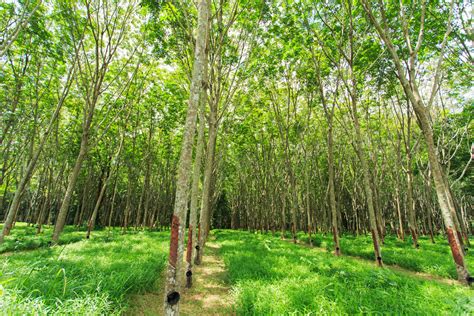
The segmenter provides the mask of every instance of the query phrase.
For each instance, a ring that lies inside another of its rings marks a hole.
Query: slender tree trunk
[[[350,91],[351,97],[352,114],[356,137],[355,144],[356,150],[361,166],[363,184],[369,216],[369,224],[372,236],[376,261],[379,266],[383,265],[381,252],[380,241],[374,205],[374,200],[369,169],[369,168],[362,138],[360,125],[357,110],[356,86],[355,75],[351,72],[352,90]]]
[[[47,128],[36,150],[32,155],[25,172],[19,183],[12,202],[7,213],[7,215],[0,238],[0,245],[3,241],[5,236],[9,234],[21,200],[21,197],[34,172],[38,160],[58,118],[62,107],[66,98],[69,93],[69,89],[72,83],[74,75],[75,64],[73,64],[69,71],[65,86],[62,92],[62,94],[58,102],[55,110],[50,120]]]
[[[215,152],[217,137],[217,113],[211,109],[209,116],[209,134],[207,148],[207,154],[205,162],[204,176],[204,180],[202,194],[202,202],[200,216],[200,233],[198,245],[199,245],[199,252],[196,253],[196,258],[195,263],[199,265],[202,261],[203,252],[205,243],[206,242],[210,226],[210,217],[212,182],[213,172],[215,157]]]
[[[198,5],[198,23],[194,62],[188,107],[185,126],[182,147],[178,167],[175,203],[171,226],[170,251],[166,282],[164,309],[165,315],[179,315],[179,304],[181,287],[184,243],[184,232],[190,182],[190,178],[189,174],[192,169],[192,159],[193,143],[196,126],[197,114],[198,105],[203,83],[203,73],[204,69],[206,41],[208,34],[210,5],[209,0],[199,0]]]
[[[282,206],[281,204],[281,239],[285,240],[286,224],[286,204],[287,196],[286,198],[287,189],[285,186],[281,195]]]
[[[328,173],[329,177],[328,181],[329,191],[329,200],[332,216],[332,228],[334,243],[335,250],[334,254],[337,256],[341,256],[338,228],[338,224],[337,220],[338,216],[337,212],[335,195],[334,182],[334,158],[333,147],[334,149],[333,140],[332,117],[331,118],[331,122],[329,123],[328,134]]]
[[[198,261],[199,259],[200,246],[196,243],[197,231],[198,198],[199,194],[199,187],[202,165],[202,158],[204,149],[205,113],[205,104],[206,100],[204,92],[201,92],[199,115],[199,127],[196,148],[195,163],[194,161],[192,184],[190,212],[190,218],[188,234],[188,238],[186,258],[187,263],[186,282],[186,287],[190,288],[192,285],[192,271],[193,263],[192,265],[193,258]]]
[[[109,215],[108,220],[108,227],[109,229],[112,225],[112,222],[114,214],[115,206],[115,202],[117,190],[118,178],[119,167],[117,167],[117,172],[116,170],[117,176],[116,174],[114,185],[111,202]]]
[[[84,160],[86,156],[87,152],[89,133],[89,128],[85,126],[82,136],[80,150],[78,155],[73,169],[69,177],[67,189],[57,217],[52,239],[54,243],[58,243],[60,235],[65,225],[70,203],[74,189],[76,183]],[[90,127],[90,124],[87,125]]]
[[[311,220],[310,201],[310,190],[309,177],[309,173],[308,169],[305,173],[305,180],[306,188],[305,193],[306,203],[307,226],[308,228],[309,242],[310,246],[314,245],[313,244],[312,237],[312,231],[313,229]]]
[[[152,123],[150,123],[148,139],[146,163],[147,163],[146,167],[144,183],[144,189],[142,194],[144,201],[144,207],[143,218],[142,223],[139,223],[142,227],[147,225],[149,217],[149,205],[150,195],[149,197],[150,181],[151,171],[152,159],[151,142],[153,135],[153,128]]]
[[[419,248],[418,242],[418,238],[416,220],[413,197],[413,183],[412,162],[411,153],[408,153],[407,156],[407,199],[406,204],[407,202],[408,219],[409,227],[412,238],[414,248]]]
[[[398,221],[398,227],[399,225],[398,232],[399,238],[403,241],[405,237],[404,232],[403,220],[402,218],[400,202],[400,195],[398,186],[398,182],[397,184],[396,192],[395,194],[396,206]]]

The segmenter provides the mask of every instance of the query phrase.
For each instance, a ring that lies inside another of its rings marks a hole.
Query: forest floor
[[[233,307],[233,299],[231,293],[231,289],[228,283],[228,277],[224,262],[218,253],[221,246],[213,240],[209,240],[206,244],[202,265],[194,266],[194,275],[196,276],[193,281],[193,287],[185,292],[180,307],[180,311],[182,315],[196,315],[196,311],[203,315],[231,315],[235,314]]]
[[[434,281],[449,285],[459,285],[459,281],[454,279],[439,276],[427,273],[414,271],[407,269],[398,265],[392,264],[388,264],[384,263],[384,267],[400,273],[405,275],[411,277],[422,279],[428,281]],[[343,253],[340,257],[349,257],[362,262],[366,264],[372,264],[376,269],[377,265],[375,260],[371,260],[367,258],[361,256],[353,255],[347,255]],[[318,248],[317,246],[313,246],[299,240],[297,240],[296,245],[303,247],[312,249],[326,253],[332,253],[324,248]],[[281,239],[291,244],[296,244],[290,239]]]
[[[228,230],[213,230],[204,251],[203,263],[193,269],[193,288],[182,292],[180,310],[182,315],[258,315],[317,314],[419,314],[474,315],[474,297],[471,290],[455,281],[456,274],[447,242],[442,236],[437,236],[435,245],[427,237],[419,238],[420,248],[415,250],[408,239],[404,242],[397,240],[396,236],[387,236],[383,250],[385,269],[375,268],[370,236],[341,235],[342,257],[333,256],[332,236],[323,234],[313,235],[313,247],[308,247],[309,238],[303,233],[299,233],[296,246],[288,239],[283,242],[278,234]],[[19,224],[0,248],[0,304],[3,315],[35,315],[58,314],[93,315],[163,315],[164,284],[169,248],[169,232],[130,230],[124,235],[120,229],[95,230],[90,240],[84,239],[85,231],[67,226],[58,246],[48,246],[52,228],[47,226],[42,234],[35,236],[35,227]],[[474,253],[468,253],[465,258],[469,267],[474,267]]]
[[[202,265],[193,266],[193,287],[190,289],[184,289],[180,304],[180,314],[185,316],[198,314],[201,315],[234,315],[233,301],[231,293],[231,289],[227,283],[228,278],[224,263],[222,259],[218,254],[220,246],[211,238],[206,244]],[[157,290],[141,294],[135,294],[130,297],[130,308],[127,310],[126,315],[138,315],[142,316],[155,315],[161,315],[163,309],[164,287],[164,276],[157,281],[163,283],[157,286]]]

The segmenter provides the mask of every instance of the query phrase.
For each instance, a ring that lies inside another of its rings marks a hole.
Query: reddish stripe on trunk
[[[461,247],[463,246],[463,242],[462,235],[460,231],[457,231],[457,234],[459,242]]]
[[[192,258],[192,244],[193,242],[192,237],[193,227],[191,226],[189,226],[188,237],[187,250],[186,261],[189,263],[191,263]]]
[[[333,239],[336,246],[337,248],[337,236],[336,227],[333,226],[332,228],[333,232]]]
[[[169,262],[173,267],[176,267],[177,260],[178,244],[179,224],[179,218],[175,215],[174,214],[172,218],[171,231],[170,251],[170,255]]]
[[[460,250],[459,246],[456,241],[455,238],[454,234],[453,229],[449,227],[447,230],[448,239],[453,256],[455,263],[460,266],[464,267],[464,264],[462,256]]]

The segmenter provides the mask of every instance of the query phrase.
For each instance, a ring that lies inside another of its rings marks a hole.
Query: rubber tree
[[[201,94],[199,113],[199,127],[196,148],[196,154],[193,169],[191,196],[188,235],[186,258],[187,265],[186,278],[186,285],[189,289],[192,285],[192,278],[193,258],[197,258],[196,254],[200,251],[200,247],[197,243],[197,225],[198,207],[200,188],[200,182],[202,166],[202,162],[204,149],[205,116],[206,101],[204,90]]]
[[[190,184],[190,176],[192,169],[192,157],[194,138],[196,127],[198,105],[203,85],[203,77],[206,49],[206,42],[209,25],[208,21],[210,9],[210,4],[209,0],[201,0],[197,3],[198,15],[198,20],[193,68],[190,89],[190,93],[184,129],[183,141],[177,171],[177,182],[174,209],[171,224],[170,249],[166,280],[164,303],[164,311],[165,315],[179,315],[179,304],[181,287],[184,245],[184,234]]]
[[[453,196],[446,179],[447,178],[438,158],[438,150],[434,140],[432,124],[430,118],[430,110],[439,87],[444,55],[452,28],[452,24],[454,1],[450,2],[446,29],[443,39],[438,48],[439,57],[436,63],[432,88],[428,98],[423,99],[416,76],[418,54],[422,48],[427,5],[426,1],[421,1],[421,7],[414,8],[420,13],[418,30],[415,41],[410,37],[412,29],[408,26],[405,10],[402,3],[397,17],[401,21],[399,29],[389,25],[386,10],[382,1],[378,1],[378,14],[374,9],[371,1],[363,0],[361,2],[368,19],[374,27],[379,37],[386,47],[395,66],[398,78],[407,98],[412,106],[427,146],[428,158],[435,189],[453,258],[455,263],[459,281],[470,284],[473,280],[468,271],[465,261],[458,230],[455,224],[457,218]],[[404,35],[404,40],[409,53],[404,61],[399,48],[394,45],[393,39],[393,32],[399,32]]]
[[[92,124],[97,105],[101,96],[110,85],[106,85],[104,90],[104,80],[111,64],[117,54],[118,49],[124,39],[136,2],[129,2],[122,8],[123,3],[107,0],[91,0],[86,2],[83,9],[86,15],[85,24],[86,30],[85,37],[89,41],[74,41],[75,51],[81,54],[80,61],[78,65],[78,84],[83,95],[84,101],[81,138],[79,150],[73,168],[69,174],[67,187],[55,224],[52,239],[56,244],[65,225],[73,192],[83,164],[89,150],[89,144],[92,131]],[[105,5],[115,6],[115,10],[105,11],[103,15],[94,13],[98,7]],[[77,35],[72,32],[71,35],[74,39]]]
[[[209,68],[208,74],[205,81],[209,88],[207,99],[209,106],[209,112],[207,116],[208,126],[208,138],[204,171],[204,175],[199,223],[198,243],[199,251],[196,251],[195,260],[195,264],[200,264],[210,228],[215,187],[216,177],[216,151],[218,132],[223,117],[234,95],[241,83],[237,80],[237,71],[234,69],[242,65],[243,61],[243,55],[237,55],[235,62],[229,64],[227,60],[229,54],[236,54],[229,47],[242,51],[249,41],[242,41],[240,37],[248,30],[240,30],[238,37],[237,45],[234,43],[235,39],[230,31],[236,19],[242,11],[239,6],[239,1],[229,2],[220,0],[215,3],[215,18],[209,21],[209,40],[208,55],[206,64]]]
[[[63,105],[68,95],[75,76],[75,71],[77,55],[76,54],[70,67],[59,99],[45,131],[37,147],[34,151],[31,158],[21,179],[7,213],[7,215],[0,238],[0,243],[2,243],[5,236],[9,235],[16,214],[21,201],[21,197],[25,189],[34,173],[37,163],[45,145],[52,132],[56,122],[60,114]]]

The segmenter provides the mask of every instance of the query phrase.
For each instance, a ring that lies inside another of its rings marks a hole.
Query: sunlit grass
[[[0,254],[5,252],[29,250],[46,247],[49,247],[51,243],[51,239],[53,231],[53,226],[47,225],[43,225],[41,234],[37,234],[37,229],[35,225],[26,226],[28,224],[19,222],[21,223],[16,223],[15,227],[12,229],[10,235],[5,236],[4,242],[0,245]],[[86,233],[84,229],[78,228],[71,226],[66,226],[63,233],[60,237],[59,244],[67,244],[80,241],[80,240],[84,239]],[[0,224],[0,229],[3,229],[3,224]]]
[[[235,231],[217,230],[213,233],[221,247],[220,252],[228,270],[228,281],[232,286],[238,315],[285,315],[382,313],[387,314],[474,314],[474,297],[469,289],[426,280],[388,269],[377,269],[373,263],[372,244],[369,236],[342,236],[341,245],[344,254],[371,259],[366,261],[345,256],[337,258],[332,255],[332,236],[319,234],[313,236],[315,245],[330,250],[326,252],[279,240],[278,234],[274,236]],[[13,231],[0,257],[0,284],[3,288],[0,298],[0,310],[7,315],[44,315],[48,314],[101,315],[118,315],[127,309],[127,294],[144,292],[155,288],[165,267],[169,243],[169,232],[132,231],[124,235],[117,229],[95,231],[90,240],[84,240],[84,232],[68,226],[63,235],[61,245],[50,247],[47,242],[51,235],[51,228],[47,226],[43,235],[35,236],[35,228],[19,224]],[[452,276],[449,248],[446,242],[439,236],[435,245],[425,238],[420,239],[420,250],[413,249],[409,241],[403,242],[388,236],[383,249],[385,262],[399,265],[405,268],[445,276]],[[300,234],[299,240],[307,240],[306,235]],[[39,245],[37,249],[26,245]],[[472,261],[472,255],[468,255],[467,260]]]
[[[286,242],[270,235],[253,234],[245,232],[225,231],[215,231],[215,235],[221,246],[221,253],[229,272],[229,281],[233,287],[236,298],[238,315],[287,315],[324,314],[330,315],[339,314],[378,313],[418,315],[423,314],[458,314],[474,312],[474,300],[471,290],[460,286],[452,286],[412,277],[386,269],[378,269],[371,263],[345,257],[337,258],[330,254]]]
[[[136,232],[124,235],[117,230],[99,232],[90,239],[68,244],[28,251],[13,252],[0,256],[1,264],[1,272],[0,283],[4,283],[4,294],[0,296],[1,311],[8,315],[22,314],[27,315],[58,314],[91,315],[106,315],[119,314],[127,307],[126,294],[137,293],[151,289],[156,286],[166,262],[169,238],[167,233],[151,232]]]
[[[457,275],[454,263],[447,240],[442,236],[435,236],[435,243],[434,245],[428,237],[420,236],[418,242],[420,246],[417,250],[412,245],[411,238],[409,237],[402,241],[391,235],[385,237],[385,242],[382,246],[382,255],[384,263],[392,265],[396,265],[417,272],[422,272],[436,275],[448,278],[456,279]],[[370,236],[355,236],[345,234],[340,240],[342,254],[360,257],[370,260],[374,260],[373,244]],[[334,251],[332,235],[317,234],[312,236],[314,245],[320,247],[324,248],[329,251]],[[465,257],[468,267],[474,267],[474,255],[468,251]],[[309,238],[305,233],[299,233],[299,239],[305,243],[309,243]]]

